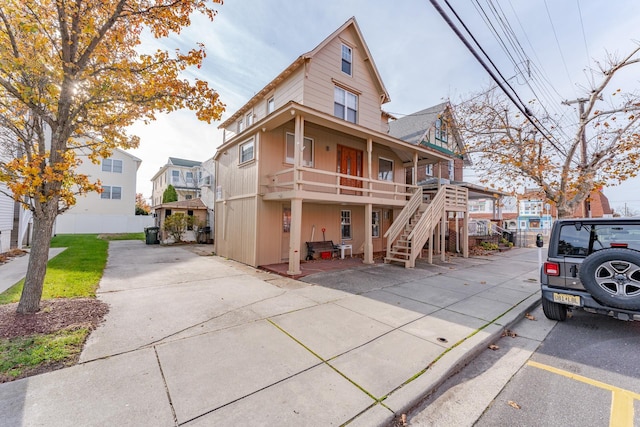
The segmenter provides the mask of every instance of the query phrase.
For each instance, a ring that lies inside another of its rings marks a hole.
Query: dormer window
[[[245,118],[245,123],[247,128],[251,126],[253,123],[253,113],[252,111],[246,115]]]
[[[341,51],[342,60],[341,61],[341,66],[342,72],[352,77],[352,49],[346,45],[342,44]]]

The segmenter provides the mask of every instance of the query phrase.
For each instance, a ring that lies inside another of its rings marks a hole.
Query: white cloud
[[[219,93],[227,108],[224,118],[230,115],[301,54],[309,51],[351,17],[355,16],[392,100],[384,107],[387,111],[406,114],[435,104],[448,97],[452,99],[486,88],[490,78],[428,2],[421,0],[386,1],[378,0],[326,0],[319,2],[295,2],[287,0],[243,0],[226,2],[218,8],[219,13],[212,23],[201,17],[194,18],[193,26],[164,45],[188,50],[199,40],[206,45],[207,56],[201,69],[191,71],[189,75],[207,80]],[[591,58],[602,59],[605,51],[627,53],[633,45],[632,38],[638,38],[636,17],[640,15],[640,2],[620,0],[605,6],[599,2],[580,2],[582,21],[576,2],[546,2],[553,22],[553,29],[544,5],[539,2],[512,2],[500,4],[522,46],[553,84],[554,106],[548,100],[549,110],[576,122],[572,108],[561,106],[556,90],[565,98],[575,98],[582,87],[588,86],[586,41]],[[191,111],[165,115],[149,126],[135,125],[132,130],[142,138],[141,147],[132,152],[143,160],[138,176],[138,191],[149,197],[151,190],[150,179],[170,156],[199,160],[211,157],[222,139],[216,123],[209,125],[199,123]],[[514,75],[515,68],[473,5],[465,0],[449,0],[507,78]],[[526,100],[531,96],[526,86],[513,84]],[[620,84],[637,86],[637,73]],[[558,48],[554,28],[561,47],[562,57]]]

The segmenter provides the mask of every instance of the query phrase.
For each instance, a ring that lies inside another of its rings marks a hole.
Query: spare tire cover
[[[585,258],[580,268],[579,275],[581,281],[586,290],[603,305],[623,309],[636,310],[640,309],[640,252],[634,250],[622,248],[610,248],[597,251]]]

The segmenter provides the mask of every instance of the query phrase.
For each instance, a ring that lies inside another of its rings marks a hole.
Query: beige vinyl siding
[[[221,202],[216,202],[216,222],[215,233],[216,253],[221,256],[227,257],[249,265],[256,266],[256,260],[255,256],[256,250],[255,235],[256,237],[256,199],[254,198],[231,200],[225,203]]]
[[[228,257],[250,265],[255,265],[256,208],[257,179],[258,169],[258,151],[261,145],[259,138],[253,135],[224,150],[218,158],[216,174],[216,193],[220,193],[220,198],[216,195],[215,215],[216,219],[215,235],[216,251],[219,255]],[[254,142],[254,160],[241,165],[239,163],[239,146],[253,138]]]
[[[306,242],[311,240],[318,241],[323,240],[322,228],[326,228],[325,235],[326,240],[333,240],[334,244],[339,244],[341,240],[340,216],[341,210],[351,210],[352,220],[352,239],[347,243],[353,245],[353,254],[363,253],[365,235],[364,206],[345,206],[305,203],[303,201],[300,248],[300,257],[303,261],[307,255]],[[265,226],[260,229],[258,237],[258,255],[255,266],[279,263],[284,262],[280,255],[288,250],[288,246],[283,248],[286,243],[282,238],[282,211],[284,204],[277,202],[261,202],[260,219]],[[279,224],[278,228],[273,226]]]
[[[357,124],[378,131],[382,131],[380,118],[381,114],[379,90],[374,82],[374,77],[362,56],[363,47],[357,44],[351,31],[346,31],[332,41],[315,55],[307,67],[307,76],[304,89],[304,105],[332,115],[334,111],[334,80],[344,85],[346,90],[352,89],[358,97]],[[341,71],[341,47],[343,42],[352,48],[353,76],[349,76]]]

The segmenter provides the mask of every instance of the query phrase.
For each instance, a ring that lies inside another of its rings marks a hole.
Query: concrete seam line
[[[164,386],[167,397],[169,402],[169,406],[176,426],[179,424],[171,396],[166,379],[155,345],[153,348],[156,359],[160,372]]]
[[[301,346],[306,350],[316,357],[333,370],[355,386],[368,396],[373,399],[376,403],[380,403],[381,401],[364,388],[355,382],[339,370],[332,365],[326,360],[312,350],[288,332],[282,328],[270,319],[267,319],[267,321]]]

